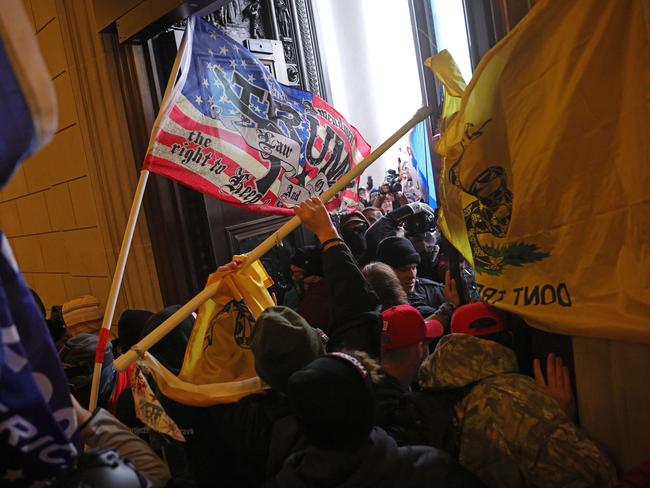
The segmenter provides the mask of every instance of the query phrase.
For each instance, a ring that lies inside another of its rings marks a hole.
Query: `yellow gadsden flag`
[[[595,0],[541,0],[510,34],[485,55],[462,95],[459,111],[447,126],[436,148],[443,157],[440,192],[442,210],[439,222],[444,234],[475,268],[482,300],[523,316],[532,325],[557,333],[650,343],[650,47],[648,43],[650,8],[648,0],[609,1]],[[461,82],[447,53],[427,61],[450,94],[456,96]]]
[[[265,308],[275,305],[267,289],[273,283],[261,263],[257,261],[238,272],[217,272],[209,276],[207,284],[219,283],[216,294],[199,308],[180,373],[177,377],[163,366],[150,353],[145,354],[144,362],[153,375],[163,395],[184,404],[202,406],[234,402],[247,395],[262,391],[265,387],[255,372],[253,355],[250,347],[251,333],[255,320]]]

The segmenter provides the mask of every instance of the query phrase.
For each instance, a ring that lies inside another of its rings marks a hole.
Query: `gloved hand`
[[[427,204],[422,202],[413,202],[406,205],[412,210],[413,214],[416,214],[421,212],[425,212],[433,216],[435,215],[435,213],[433,209]]]

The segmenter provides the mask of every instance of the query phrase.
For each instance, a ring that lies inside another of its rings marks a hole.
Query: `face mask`
[[[364,235],[364,231],[355,230],[349,231],[347,230],[342,232],[342,236],[345,242],[350,249],[352,253],[355,257],[359,257],[365,253],[367,245]]]

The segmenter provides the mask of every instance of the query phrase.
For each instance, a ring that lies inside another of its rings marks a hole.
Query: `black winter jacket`
[[[433,487],[444,488],[467,488],[485,486],[471,474],[463,469],[447,455],[441,451],[426,446],[414,446],[398,447],[395,441],[379,427],[375,427],[370,433],[367,442],[359,448],[341,449],[322,449],[310,446],[293,454],[288,458],[280,472],[267,486],[277,488],[389,488],[393,487],[408,488]]]
[[[234,487],[259,486],[267,476],[275,474],[288,455],[304,445],[284,396],[278,393],[271,391],[266,393],[248,396],[233,404],[209,407],[209,420],[201,426],[194,426],[200,431],[216,462],[199,467],[197,477],[201,480],[228,480]],[[330,340],[326,349],[332,351],[345,347],[362,350],[378,359],[380,352],[380,335],[382,322],[379,311],[379,300],[367,283],[347,246],[343,244],[331,247],[323,253],[324,275],[330,285],[331,299],[336,305],[333,309]]]
[[[416,278],[415,288],[414,291],[407,293],[409,304],[416,308],[425,318],[435,313],[446,301],[444,293],[444,285],[424,278]]]

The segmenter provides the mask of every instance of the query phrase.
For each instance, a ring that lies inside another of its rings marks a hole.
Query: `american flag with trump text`
[[[278,83],[263,64],[250,52],[219,29],[199,18],[192,18],[188,22],[184,40],[178,53],[180,74],[166,96],[155,124],[144,164],[145,169],[167,176],[203,193],[236,205],[259,211],[281,214],[293,214],[291,207],[308,198],[320,195],[368,154],[371,148],[354,127],[317,95]],[[358,182],[355,178],[336,198],[329,202],[328,209],[335,210],[358,198],[356,192]]]

